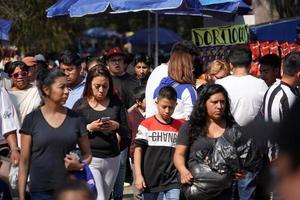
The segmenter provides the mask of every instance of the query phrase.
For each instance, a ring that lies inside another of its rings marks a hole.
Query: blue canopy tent
[[[292,18],[294,19],[289,19],[281,20],[269,23],[257,25],[250,27],[250,38],[257,41],[261,42],[268,41],[276,41],[276,40],[281,43],[282,42],[295,42],[297,38],[297,34],[300,34],[300,33],[297,33],[297,29],[300,29],[300,18]]]
[[[69,13],[69,9],[71,6],[72,5],[78,1],[79,0],[58,0],[58,1],[46,10],[48,18],[56,16],[68,15]]]
[[[144,11],[155,11],[155,26],[156,30],[155,33],[156,41],[158,41],[158,11],[164,11],[177,10],[189,12],[189,11],[193,11],[193,15],[197,12],[202,15],[202,13],[209,13],[209,15],[216,16],[222,19],[228,19],[228,14],[231,18],[237,14],[241,5],[244,8],[248,6],[244,5],[242,0],[159,0],[161,1],[153,0],[105,0],[61,0],[47,10],[47,17],[52,17],[58,15],[62,15],[67,14],[72,17],[81,17],[85,15],[92,14],[102,13],[107,11],[109,7],[115,13],[133,12]],[[157,66],[158,56],[158,42],[156,42],[155,55],[155,63]],[[66,5],[70,5],[68,9]],[[250,10],[249,5],[248,8]]]
[[[154,36],[155,30],[155,28],[149,28],[145,29],[144,29],[137,32],[133,35],[127,38],[127,41],[131,42],[132,44],[139,45],[146,45],[150,42],[151,45],[157,44]],[[158,30],[159,37],[158,40],[158,44],[161,45],[168,45],[173,44],[177,42],[182,41],[182,38],[176,34],[176,33],[171,30],[161,27],[159,27]],[[150,33],[150,41],[145,40],[145,38],[148,38],[148,36]]]
[[[110,30],[100,27],[93,27],[95,28],[91,28],[86,30],[82,33],[82,36],[93,38],[102,38],[117,37],[121,37],[121,34],[120,34],[115,31]]]
[[[12,23],[10,23],[12,22],[4,19],[2,19],[0,17],[0,40],[5,40],[9,41],[9,32],[11,28]]]

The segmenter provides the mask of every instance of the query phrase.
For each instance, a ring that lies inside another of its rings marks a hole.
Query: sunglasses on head
[[[20,71],[15,73],[14,74],[13,72],[12,77],[16,79],[20,77],[26,77],[28,74],[28,72],[24,71]]]

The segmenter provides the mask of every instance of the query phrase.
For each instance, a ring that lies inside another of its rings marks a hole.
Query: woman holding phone
[[[98,196],[97,195],[97,200],[105,200],[109,199],[115,181],[118,174],[119,166],[120,163],[119,156],[120,151],[119,144],[120,139],[126,138],[129,133],[126,110],[118,97],[114,91],[112,78],[107,68],[97,65],[88,72],[85,89],[84,88],[83,98],[78,100],[73,107],[74,110],[80,112],[86,120],[86,128],[89,132],[89,137],[91,145],[92,156],[92,161],[90,165],[90,168],[93,174],[96,184]]]

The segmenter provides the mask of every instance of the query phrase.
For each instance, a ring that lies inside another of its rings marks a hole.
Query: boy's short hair
[[[284,58],[283,65],[283,74],[285,74],[289,76],[293,76],[298,72],[300,71],[300,52],[291,52]]]
[[[282,67],[281,66],[281,60],[279,56],[275,54],[268,54],[260,58],[259,63],[262,65],[266,65],[270,66],[274,69]]]
[[[169,99],[167,100],[172,100],[177,101],[177,93],[175,89],[171,86],[164,86],[166,87],[162,87],[159,91],[158,98],[158,100],[164,98]]]
[[[145,97],[145,86],[139,86],[133,89],[133,98],[136,100],[142,101]]]
[[[239,45],[230,50],[230,52],[228,56],[229,63],[230,63],[236,67],[247,67],[251,64],[252,60],[252,53],[249,47],[245,45]]]

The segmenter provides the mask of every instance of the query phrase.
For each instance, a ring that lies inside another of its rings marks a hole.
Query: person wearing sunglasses
[[[24,62],[20,61],[17,61],[10,63],[9,67],[8,65],[7,71],[12,83],[12,87],[9,91],[10,97],[17,111],[19,120],[22,125],[23,120],[27,114],[28,114],[36,108],[41,105],[41,98],[38,90],[37,87],[31,84],[28,78],[28,67]]]

